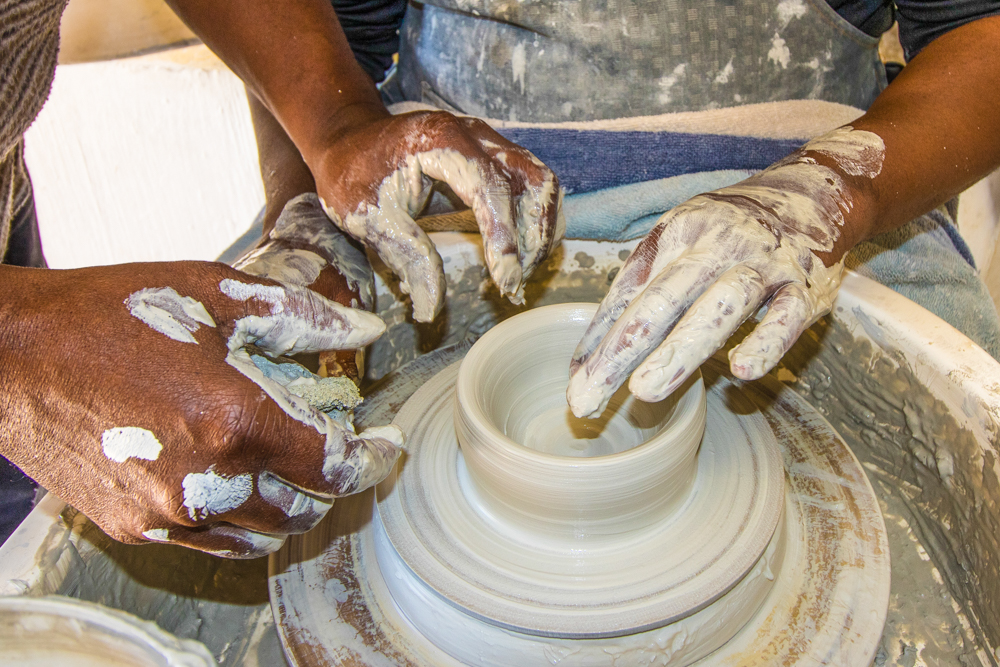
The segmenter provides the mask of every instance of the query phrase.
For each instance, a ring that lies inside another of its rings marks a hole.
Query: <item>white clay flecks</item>
[[[180,342],[198,344],[192,333],[199,329],[201,323],[214,328],[216,324],[201,302],[189,297],[182,296],[171,287],[143,289],[133,293],[124,302],[132,315],[160,333]]]
[[[162,542],[169,542],[169,529],[163,528],[156,528],[143,531],[142,535],[151,541]]]
[[[119,463],[123,463],[131,458],[153,461],[157,460],[162,450],[162,445],[151,431],[136,427],[119,427],[106,430],[102,435],[102,445],[104,453],[109,459]]]
[[[252,476],[248,474],[241,474],[228,478],[218,474],[210,468],[204,473],[190,473],[183,479],[183,505],[188,508],[189,515],[192,520],[203,520],[210,516],[224,513],[239,507],[250,497],[253,487]]]
[[[733,186],[695,197],[666,213],[625,262],[573,356],[567,399],[577,417],[598,415],[619,386],[631,375],[630,390],[644,401],[660,401],[676,388],[748,318],[770,298],[768,312],[753,333],[729,354],[732,373],[744,380],[756,379],[771,369],[806,328],[830,310],[841,281],[843,261],[827,267],[818,254],[832,252],[854,203],[844,179],[848,176],[875,177],[881,170],[885,146],[877,135],[846,126],[814,140],[792,155],[764,171]],[[816,162],[815,152],[835,161],[837,168]]]

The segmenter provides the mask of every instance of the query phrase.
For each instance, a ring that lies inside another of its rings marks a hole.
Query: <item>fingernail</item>
[[[393,424],[368,427],[360,433],[361,437],[368,439],[375,438],[381,438],[391,443],[401,449],[405,449],[405,434],[399,427]]]
[[[523,303],[523,292],[521,286],[522,270],[516,255],[506,254],[493,259],[489,267],[490,274],[500,290],[501,295],[508,296],[513,303],[519,303],[516,299],[520,298]]]
[[[405,285],[404,292],[409,294],[411,299],[414,321],[425,323],[432,322],[443,306],[443,296],[446,290],[443,274],[439,274],[436,287],[426,283],[415,285],[411,283]]]
[[[594,383],[592,378],[586,376],[584,372],[580,372],[571,377],[567,390],[567,401],[574,415],[579,418],[597,418],[602,414],[612,395],[603,391]]]
[[[776,364],[777,360],[771,361],[762,356],[756,355],[743,355],[738,352],[738,347],[730,351],[729,356],[731,373],[736,377],[742,380],[749,381],[756,380],[763,376]]]

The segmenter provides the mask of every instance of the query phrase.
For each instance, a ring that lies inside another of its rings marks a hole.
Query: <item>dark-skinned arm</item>
[[[885,143],[885,158],[881,173],[869,183],[858,183],[864,204],[850,220],[852,237],[860,241],[893,229],[947,201],[990,173],[1000,165],[1000,41],[1000,15],[972,22],[942,35],[916,55],[866,113],[852,124],[855,128],[875,132]]]
[[[741,183],[696,197],[668,212],[625,262],[573,356],[567,399],[577,416],[600,414],[613,392],[628,379],[631,392],[644,401],[663,400],[720,347],[743,322],[767,303],[768,310],[754,330],[729,353],[731,372],[743,380],[757,379],[771,369],[811,323],[830,310],[843,274],[843,256],[859,242],[895,228],[945,202],[1000,166],[1000,16],[971,22],[936,39],[917,55],[864,115],[851,124],[810,141],[797,152]]]
[[[317,191],[313,176],[298,150],[281,125],[262,102],[248,88],[247,96],[258,149],[259,163],[265,194],[265,208],[263,222],[263,238],[267,238],[286,204],[297,196]]]

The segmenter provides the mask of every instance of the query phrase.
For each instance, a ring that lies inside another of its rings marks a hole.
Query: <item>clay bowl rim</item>
[[[470,360],[477,362],[496,352],[488,347],[489,341],[503,334],[503,329],[511,327],[517,320],[522,333],[535,331],[546,326],[555,326],[558,322],[581,323],[580,337],[595,314],[599,304],[586,302],[570,302],[533,308],[502,321],[479,338],[463,359],[456,382],[455,405],[456,432],[461,447],[462,430],[456,422],[463,418],[480,433],[492,437],[478,438],[492,449],[511,458],[543,465],[578,468],[599,468],[650,455],[650,450],[671,444],[674,439],[667,436],[679,434],[700,416],[702,420],[700,431],[703,437],[707,408],[707,397],[700,369],[695,371],[687,381],[672,395],[677,397],[676,406],[666,423],[648,439],[633,447],[621,452],[590,457],[565,456],[540,452],[515,441],[505,434],[488,419],[479,402],[475,400],[477,385],[469,379]],[[700,435],[695,442],[701,443]]]

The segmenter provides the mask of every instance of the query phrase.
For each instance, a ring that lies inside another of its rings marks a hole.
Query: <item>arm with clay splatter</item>
[[[356,432],[315,407],[317,382],[306,374],[279,368],[270,359],[293,354],[362,347],[381,335],[385,325],[374,315],[334,303],[310,290],[250,276],[215,262],[177,262],[121,265],[57,271],[0,266],[0,279],[9,291],[0,306],[0,453],[53,493],[76,507],[114,538],[127,543],[169,542],[231,558],[259,557],[279,548],[288,534],[308,531],[324,516],[336,497],[364,490],[388,474],[400,452],[402,433],[392,425]]]
[[[751,381],[770,371],[806,328],[830,310],[841,281],[845,254],[859,242],[897,227],[946,201],[1000,166],[1000,16],[973,21],[938,38],[917,55],[864,115],[851,124],[814,139],[792,155],[739,184],[693,198],[665,214],[625,262],[571,360],[568,402],[577,416],[600,414],[614,391],[630,377],[629,388],[640,400],[655,401],[665,398],[725,342],[741,323],[766,304],[768,310],[754,330],[729,353],[731,370],[736,377]]]
[[[277,4],[266,0],[201,2],[194,0],[170,0],[180,17],[242,78],[257,102],[276,119],[307,165],[326,213],[337,227],[373,250],[401,278],[400,289],[411,296],[415,320],[432,321],[444,303],[445,282],[441,259],[426,233],[413,221],[430,196],[433,180],[444,181],[474,212],[482,234],[488,270],[501,293],[520,304],[525,281],[562,236],[561,193],[554,173],[527,151],[504,139],[481,120],[457,117],[445,112],[418,112],[393,116],[386,111],[370,78],[356,62],[330,3],[325,0],[296,0]]]

